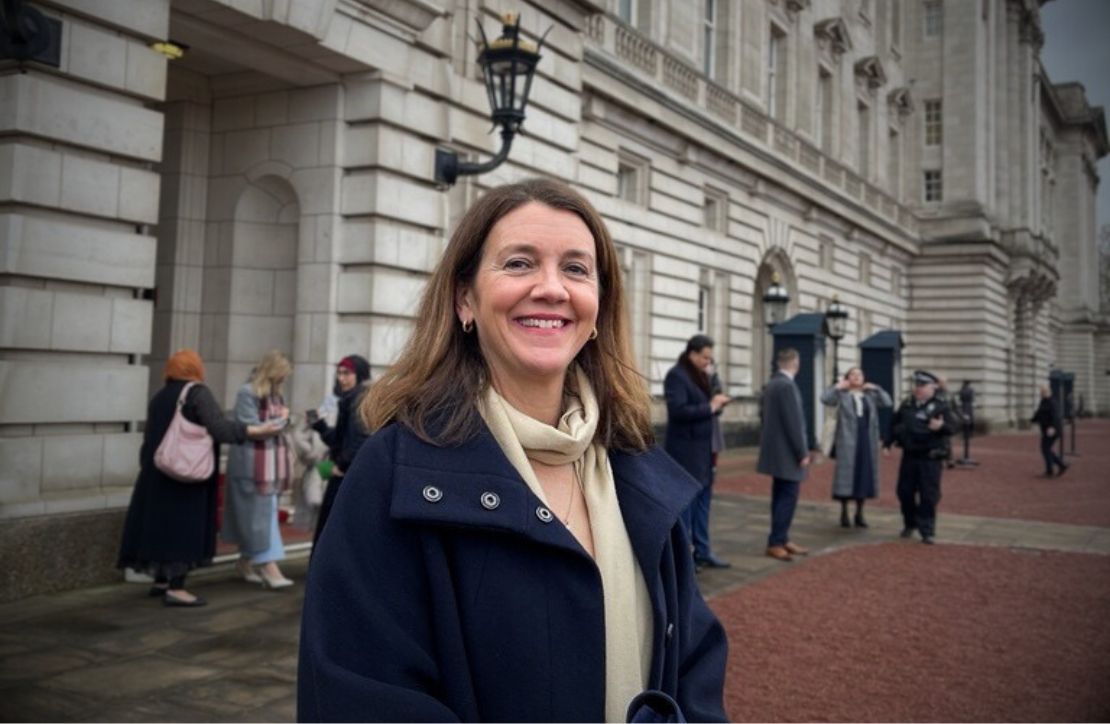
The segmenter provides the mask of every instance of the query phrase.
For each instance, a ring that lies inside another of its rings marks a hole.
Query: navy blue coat
[[[488,430],[458,447],[437,447],[423,442],[405,428],[393,424],[367,439],[350,469],[313,558],[306,588],[298,679],[298,718],[302,721],[600,721],[604,719],[604,608],[600,575],[594,562],[557,518],[553,519],[513,468]],[[697,485],[660,450],[637,455],[610,452],[620,508],[652,601],[654,637],[649,684],[656,709],[670,696],[689,720],[723,721],[723,679],[728,647],[723,630],[697,590],[688,543],[677,516],[697,491]]]
[[[710,485],[713,479],[712,458],[713,414],[708,396],[691,378],[686,369],[677,364],[668,371],[664,381],[664,390],[668,414],[664,448],[686,471],[704,486]]]

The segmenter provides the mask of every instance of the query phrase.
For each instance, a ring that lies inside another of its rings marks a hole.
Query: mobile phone
[[[311,424],[315,423],[319,418],[319,412],[315,409],[310,409],[305,412],[305,417],[308,423]]]

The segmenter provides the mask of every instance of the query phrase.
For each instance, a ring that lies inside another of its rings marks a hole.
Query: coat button
[[[442,499],[443,495],[442,491],[436,486],[429,485],[424,487],[422,493],[425,500],[431,503],[437,503]]]
[[[498,495],[492,492],[484,492],[480,499],[481,505],[487,510],[491,511],[497,509],[500,504],[500,499]]]
[[[546,507],[540,506],[536,508],[536,515],[540,521],[546,524],[552,522],[553,518],[553,514]]]

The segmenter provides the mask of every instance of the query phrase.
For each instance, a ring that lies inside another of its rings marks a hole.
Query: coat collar
[[[480,433],[460,446],[440,447],[422,441],[406,429],[398,429],[391,514],[396,519],[454,528],[474,528],[520,535],[537,542],[582,553],[581,545],[556,517],[563,511],[548,511],[514,469],[483,422]],[[638,455],[612,450],[609,455],[623,518],[634,550],[644,570],[650,570],[658,565],[658,554],[683,509],[700,489],[699,484],[657,447]]]

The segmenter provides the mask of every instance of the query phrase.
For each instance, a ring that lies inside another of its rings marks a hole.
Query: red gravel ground
[[[1063,477],[1049,479],[1039,478],[1044,466],[1039,449],[1039,435],[1034,431],[1000,434],[972,439],[971,457],[981,463],[978,468],[945,470],[942,483],[942,500],[939,510],[941,517],[946,512],[985,516],[1110,527],[1110,497],[1105,492],[1110,480],[1110,420],[1080,420],[1077,427],[1076,449],[1080,456],[1064,458],[1072,467]],[[755,473],[755,458],[752,453],[722,460],[715,486],[715,493],[739,493],[769,496],[770,478]],[[831,480],[835,463],[827,461],[815,465],[808,480],[802,486],[802,501],[831,501]],[[879,499],[870,503],[897,508],[895,489],[900,451],[881,457]],[[962,455],[962,441],[957,448]]]
[[[814,558],[752,585],[710,600],[728,631],[731,646],[725,707],[734,721],[1107,721],[1110,708],[1110,557],[1069,553],[1022,551],[1002,548],[889,543],[851,548]]]

